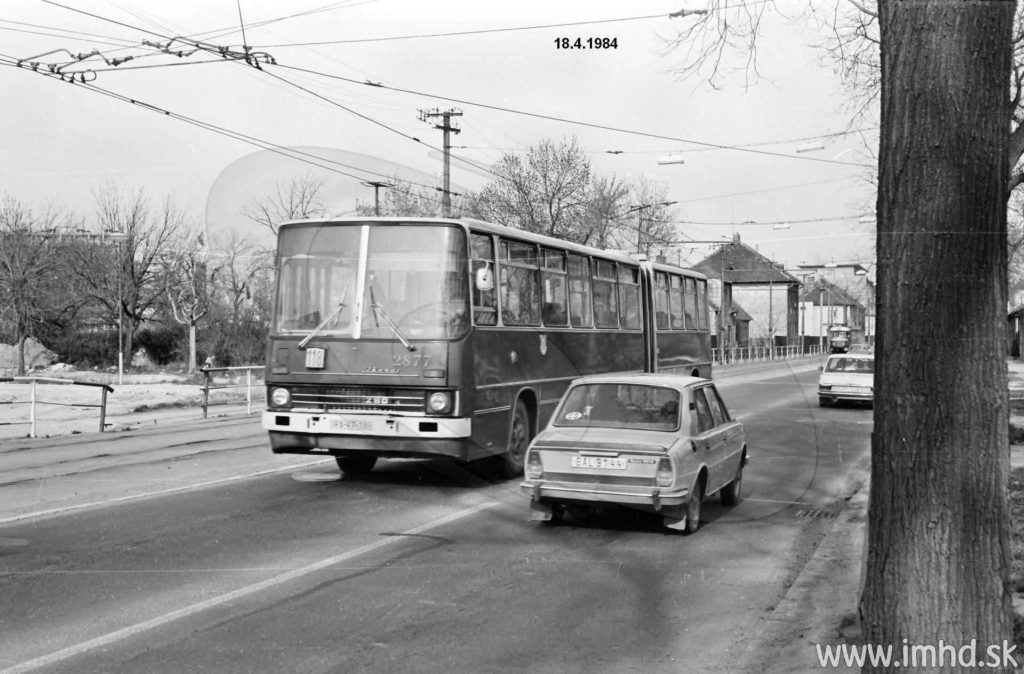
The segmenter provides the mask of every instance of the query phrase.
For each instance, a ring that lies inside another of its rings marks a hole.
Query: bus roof
[[[448,224],[474,230],[528,241],[586,255],[596,255],[607,259],[637,265],[646,261],[621,252],[605,250],[519,229],[471,218],[367,216],[367,217],[327,218],[293,220],[281,224],[279,230],[300,226],[367,223],[398,224],[406,223],[413,224]],[[695,270],[667,263],[657,263],[647,260],[658,271],[685,272],[687,276],[704,279],[705,275]]]

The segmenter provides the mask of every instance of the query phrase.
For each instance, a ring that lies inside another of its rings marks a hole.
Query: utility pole
[[[678,201],[667,201],[663,202],[637,205],[630,208],[625,212],[628,214],[634,212],[638,212],[637,254],[643,253],[643,211],[655,207],[665,207],[673,205]],[[650,246],[650,241],[648,241],[648,250]]]
[[[443,216],[447,218],[451,216],[450,167],[450,133],[461,133],[459,128],[451,126],[451,117],[457,117],[463,114],[460,110],[452,109],[441,111],[435,109],[431,111],[420,110],[420,121],[426,122],[433,118],[439,117],[443,120],[441,124],[434,124],[434,128],[443,130],[443,175],[442,206]]]

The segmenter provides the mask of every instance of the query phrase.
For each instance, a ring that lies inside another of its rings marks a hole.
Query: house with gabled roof
[[[799,300],[799,308],[800,316],[799,333],[820,343],[828,335],[828,327],[834,325],[845,325],[851,328],[851,336],[853,343],[868,343],[865,327],[867,311],[861,302],[850,292],[838,285],[819,277],[804,283]]]
[[[783,269],[782,265],[761,254],[754,248],[742,242],[738,234],[734,234],[733,239],[721,245],[718,249],[692,267],[707,276],[712,299],[724,309],[720,312],[722,319],[719,325],[719,342],[729,346],[751,346],[800,344],[799,331],[798,304],[800,280]],[[748,335],[741,341],[737,328],[734,304],[741,304],[750,318]]]

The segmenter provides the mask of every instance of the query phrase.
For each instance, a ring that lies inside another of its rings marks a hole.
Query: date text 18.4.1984
[[[580,38],[574,38],[563,37],[555,39],[555,43],[556,49],[618,49],[617,38],[602,37]]]

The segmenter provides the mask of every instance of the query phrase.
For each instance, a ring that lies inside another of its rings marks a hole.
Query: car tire
[[[724,506],[736,506],[742,499],[742,477],[745,460],[745,456],[742,456],[734,479],[723,487],[720,492],[721,501]]]
[[[505,453],[501,455],[500,460],[501,474],[507,478],[523,477],[525,456],[531,439],[529,416],[525,405],[521,400],[517,400],[509,428],[509,434]]]
[[[377,461],[377,457],[370,455],[346,455],[344,456],[335,456],[338,467],[343,473],[351,475],[361,475],[366,474],[372,471]]]
[[[696,533],[700,526],[700,518],[701,510],[704,494],[704,486],[702,481],[698,481],[694,491],[685,505],[685,523],[683,531],[687,536]]]

